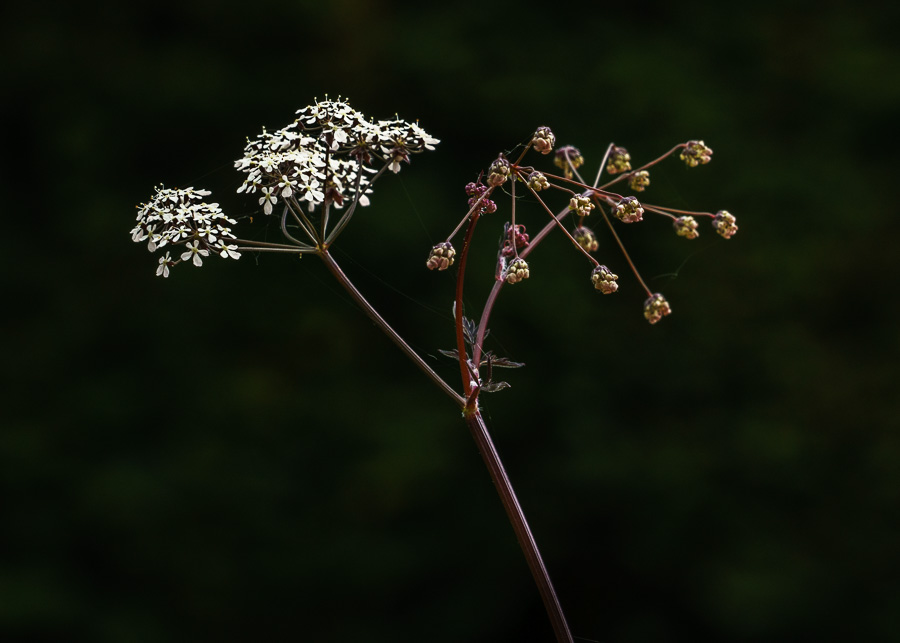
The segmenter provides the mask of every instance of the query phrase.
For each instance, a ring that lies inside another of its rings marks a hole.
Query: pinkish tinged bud
[[[510,231],[507,226],[505,234],[506,236],[500,253],[505,257],[517,256],[517,251],[526,247],[530,241],[530,237],[527,233],[524,225],[516,225],[512,233],[512,241],[510,238]],[[513,241],[515,246],[513,248]]]
[[[611,175],[617,174],[631,170],[630,156],[627,150],[623,147],[613,146],[608,157],[606,172]]]
[[[537,192],[549,188],[550,185],[545,175],[541,172],[535,171],[529,175],[526,183],[528,187]]]
[[[680,159],[686,163],[688,167],[695,167],[700,164],[705,164],[710,162],[713,151],[705,145],[703,141],[689,141],[683,150],[680,155]]]
[[[488,185],[494,187],[498,187],[507,181],[511,171],[509,162],[501,156],[492,163],[489,170],[487,181]]]
[[[480,182],[472,182],[468,183],[465,188],[466,193],[470,196],[468,204],[471,209],[475,204],[489,188]],[[496,211],[497,207],[495,202],[487,198],[482,198],[480,202],[479,214],[492,213]]]
[[[569,145],[560,148],[556,151],[554,159],[554,164],[563,169],[565,177],[570,179],[573,175],[573,169],[576,169],[584,164],[584,159],[578,149],[573,146]]]
[[[727,211],[723,210],[718,212],[713,219],[712,224],[717,233],[725,239],[729,239],[738,231],[738,227],[736,224],[736,218]]]
[[[644,209],[635,197],[629,196],[621,199],[615,207],[614,212],[616,217],[625,223],[641,222],[642,220]]]
[[[598,242],[596,237],[592,230],[584,226],[579,226],[574,231],[573,236],[577,243],[587,252],[595,252],[598,248]]]
[[[614,274],[604,265],[599,265],[591,272],[591,280],[595,288],[603,294],[611,294],[617,291],[618,286],[617,282],[618,276]]]
[[[671,313],[671,307],[661,294],[657,293],[650,296],[644,303],[644,316],[651,324],[655,324],[661,319]]]
[[[436,245],[432,248],[426,264],[427,269],[442,271],[453,265],[456,252],[452,245],[448,242],[443,242]]]
[[[547,154],[551,152],[556,142],[555,136],[548,127],[542,126],[537,129],[532,140],[533,148],[543,154]]]
[[[698,237],[699,233],[697,229],[698,225],[696,220],[690,216],[682,216],[674,219],[673,226],[677,235],[690,239],[694,239]]]
[[[518,258],[510,263],[505,273],[505,279],[507,283],[514,284],[529,278],[530,276],[529,266],[525,260]]]
[[[484,193],[487,189],[487,187],[480,183],[473,182],[469,182],[465,187],[465,191],[467,195],[473,197],[477,197]]]
[[[579,216],[583,217],[589,215],[594,207],[594,204],[590,198],[582,195],[577,195],[570,199],[569,210],[574,212]]]
[[[650,184],[649,172],[645,170],[632,173],[629,178],[629,185],[631,189],[637,192],[644,191]]]

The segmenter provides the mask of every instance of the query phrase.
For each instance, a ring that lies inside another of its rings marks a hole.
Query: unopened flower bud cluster
[[[560,148],[556,151],[554,158],[554,164],[562,169],[566,178],[571,178],[574,170],[580,167],[584,164],[584,159],[579,150],[573,146],[568,145]]]
[[[514,284],[529,278],[530,274],[529,267],[526,261],[520,258],[517,258],[510,263],[505,273],[505,279],[507,283]]]
[[[556,139],[554,134],[548,127],[542,126],[537,129],[533,137],[532,142],[534,149],[543,154],[549,154],[555,145]]]
[[[721,210],[715,215],[712,224],[717,233],[725,239],[729,239],[738,231],[738,227],[736,224],[736,218],[727,211]]]
[[[505,230],[504,239],[500,254],[505,258],[516,257],[518,252],[528,246],[530,242],[530,237],[526,230],[525,226],[517,224],[514,228]]]
[[[664,317],[671,313],[671,307],[661,294],[657,293],[650,296],[644,303],[644,316],[651,324],[655,324]]]
[[[550,187],[549,181],[543,173],[535,171],[529,174],[526,184],[537,193]]]
[[[587,252],[593,252],[597,250],[599,246],[596,236],[591,229],[584,226],[579,226],[573,231],[573,236],[577,243]]]
[[[614,274],[604,265],[599,265],[591,272],[591,280],[595,288],[603,294],[613,294],[618,288],[617,280],[618,276]]]
[[[453,265],[456,252],[451,243],[447,242],[437,244],[433,247],[426,263],[426,267],[431,270],[443,271]]]
[[[682,216],[674,219],[673,226],[677,235],[690,239],[694,239],[699,236],[697,220],[690,216]]]
[[[511,172],[509,161],[501,156],[493,162],[488,171],[487,184],[492,187],[498,187],[507,181]]]
[[[497,208],[496,203],[491,199],[481,197],[487,192],[488,187],[479,182],[469,182],[465,188],[466,193],[469,197],[468,204],[469,208],[474,207],[476,203],[479,203],[479,214],[489,214],[495,212]]]
[[[713,152],[710,148],[705,145],[703,141],[689,141],[680,154],[680,159],[686,163],[688,167],[696,167],[697,165],[709,163]]]
[[[583,179],[573,180],[584,160],[579,150],[572,146],[557,147],[553,164],[562,169],[565,181],[561,185],[550,181],[561,178],[510,162],[502,154],[491,164],[487,172],[486,185],[471,182],[466,188],[471,209],[477,199],[489,189],[499,188],[511,179],[524,182],[537,200],[543,202],[541,193],[552,187],[571,193],[568,210],[576,219],[576,226],[569,237],[586,253],[596,252],[599,246],[596,236],[589,228],[581,225],[583,219],[598,207],[609,206],[612,214],[620,221],[628,224],[642,221],[646,207],[634,196],[624,196],[606,191],[607,185],[623,180],[633,192],[642,192],[650,186],[650,173],[646,168],[680,149],[680,158],[691,168],[711,161],[712,150],[701,141],[690,141],[679,146],[659,159],[632,171],[631,156],[624,147],[611,145],[607,156],[606,173],[619,176],[600,188],[586,188],[587,192],[579,194],[568,187],[572,183],[583,183]],[[498,257],[496,278],[508,284],[520,283],[530,277],[530,266],[518,253],[529,242],[523,226],[507,223]],[[696,218],[678,210],[647,204],[647,210],[671,217],[676,235],[690,239],[699,237]],[[603,294],[612,294],[618,290],[618,276],[605,266],[599,264],[591,257],[595,266],[590,276],[594,287]],[[671,307],[661,294],[655,292],[644,303],[644,316],[653,325],[671,313]],[[716,233],[729,239],[737,230],[735,217],[726,211],[719,211],[716,215],[693,213],[697,216],[711,216]],[[555,144],[555,137],[549,129],[541,127],[535,133],[530,144],[539,152],[549,154]],[[452,265],[453,253],[447,255],[442,245],[434,246],[427,262],[428,268],[440,270]]]
[[[589,215],[595,206],[590,197],[582,195],[576,195],[570,199],[569,207],[570,211],[574,212],[577,216],[584,217]]]
[[[608,174],[613,175],[625,172],[630,171],[632,166],[630,162],[631,158],[626,148],[617,146],[613,146],[609,154],[606,169]]]
[[[637,198],[629,196],[621,199],[614,208],[614,215],[620,220],[625,223],[642,222],[644,210]]]
[[[649,172],[645,170],[632,173],[629,178],[629,187],[636,192],[644,191],[650,184]]]

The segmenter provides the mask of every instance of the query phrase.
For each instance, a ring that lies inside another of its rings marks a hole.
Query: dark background
[[[253,199],[233,193],[242,179],[231,168],[248,135],[283,126],[316,97],[344,95],[366,115],[418,119],[442,144],[376,186],[372,206],[358,215],[337,246],[338,259],[384,314],[452,383],[458,374],[436,351],[452,347],[452,275],[426,272],[424,258],[466,210],[463,186],[495,157],[546,124],[584,153],[591,174],[610,140],[627,147],[638,164],[687,139],[703,139],[716,151],[712,164],[691,170],[673,159],[653,171],[647,202],[736,214],[741,231],[726,243],[703,222],[700,240],[684,241],[658,216],[622,232],[652,289],[665,292],[676,313],[652,328],[641,317],[642,293],[608,235],[600,234],[600,257],[621,276],[619,294],[603,298],[590,288],[587,264],[556,236],[532,255],[530,282],[504,290],[494,317],[491,348],[528,365],[507,375],[513,388],[483,399],[491,428],[547,561],[575,636],[591,642],[900,640],[900,446],[897,397],[896,148],[892,139],[900,105],[897,11],[884,3],[594,3],[589,9],[562,3],[185,2],[141,4],[23,4],[3,9],[4,168],[2,429],[0,433],[0,632],[22,641],[549,641],[552,636],[527,568],[459,412],[354,307],[317,260],[270,255],[176,267],[168,281],[154,277],[157,257],[129,240],[136,204],[150,199],[154,185],[208,187],[232,216],[255,215],[237,231],[262,238],[266,224]],[[508,204],[481,225],[466,300],[477,311],[490,285],[496,241]],[[536,232],[546,215],[523,206],[521,218]]]

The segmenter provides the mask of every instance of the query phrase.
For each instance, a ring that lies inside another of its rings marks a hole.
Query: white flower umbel
[[[372,121],[340,99],[321,101],[299,110],[293,123],[272,133],[265,129],[252,141],[248,139],[242,158],[235,162],[235,168],[246,176],[237,192],[251,194],[259,192],[258,204],[267,216],[280,211],[281,227],[286,243],[237,239],[230,226],[237,222],[224,215],[218,204],[205,201],[211,192],[206,190],[157,188],[151,201],[138,206],[137,224],[131,231],[133,242],[145,242],[150,252],[167,247],[172,250],[159,260],[157,275],[167,277],[173,265],[189,261],[199,267],[208,256],[237,259],[248,249],[262,252],[311,253],[320,252],[330,246],[349,222],[357,205],[368,206],[373,182],[388,169],[397,173],[413,154],[432,149],[439,142],[416,124],[399,119]]]
[[[182,189],[166,189],[158,186],[155,197],[149,202],[138,206],[137,225],[130,231],[134,242],[148,241],[148,250],[152,252],[168,245],[186,245],[187,251],[182,253],[180,261],[173,260],[169,252],[161,259],[156,272],[158,276],[168,277],[169,269],[181,261],[190,261],[197,266],[202,265],[202,258],[210,255],[210,248],[224,258],[238,258],[237,246],[226,246],[227,240],[236,238],[229,227],[237,222],[225,216],[217,203],[208,203],[203,199],[211,194],[208,190]]]
[[[433,149],[439,141],[416,124],[397,119],[373,122],[341,100],[325,100],[299,110],[293,123],[273,133],[265,130],[253,141],[248,140],[243,157],[235,162],[235,167],[248,175],[238,192],[254,192],[258,187],[266,196],[259,201],[267,215],[271,213],[274,202],[268,198],[272,193],[286,199],[292,196],[314,207],[327,203],[338,206],[357,201],[363,206],[368,205],[369,181],[367,175],[383,169],[375,165],[388,165],[391,171],[398,172],[403,161],[408,163],[410,154]]]

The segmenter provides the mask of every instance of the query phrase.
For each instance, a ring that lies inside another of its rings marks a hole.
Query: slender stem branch
[[[447,238],[448,243],[456,235],[473,213],[480,209],[480,204],[491,195],[494,188],[490,186],[472,205],[469,210],[449,236]]]
[[[665,211],[659,208],[653,206],[649,206],[645,204],[642,204],[643,209],[648,212],[653,212],[671,219],[676,221],[677,217],[673,214]]]
[[[346,212],[341,217],[327,238],[325,243],[326,247],[330,246],[348,223],[354,213],[359,201],[365,195],[360,192],[363,169],[361,161],[358,170],[357,180],[356,182],[353,202]],[[387,169],[388,165],[386,163],[368,182],[367,187],[371,186],[383,172]]]
[[[466,363],[467,355],[463,326],[463,291],[466,263],[474,230],[480,216],[478,210],[472,211],[460,256],[457,278],[454,310],[458,356],[464,393],[467,398],[473,391],[473,378]],[[467,401],[466,407],[477,402],[477,395],[473,395],[471,400]],[[473,357],[473,366],[476,370],[480,362]]]
[[[237,250],[244,252],[259,252],[282,253],[293,254],[297,255],[308,254],[316,252],[316,248],[286,247],[272,248],[268,247],[248,246],[238,246]]]
[[[610,143],[603,157],[593,184],[593,187],[596,188],[598,184],[606,165],[609,156],[615,144]]]
[[[489,319],[495,303],[500,291],[506,282],[502,279],[496,279],[483,309],[479,322],[477,335],[472,357],[474,364],[479,364],[481,359],[483,341],[485,332],[488,327]],[[537,246],[571,211],[566,207],[549,222],[542,229],[519,254],[520,258],[525,259]]]
[[[601,186],[601,189],[620,181],[634,173],[646,169],[655,165],[665,159],[678,150],[686,147],[686,144],[678,144],[667,152],[655,159],[638,167],[631,171],[623,173]]]
[[[330,253],[326,250],[320,250],[317,254],[321,257],[328,268],[338,281],[376,325],[445,393],[461,408],[465,407],[466,399],[460,395],[435,372],[399,335],[380,315],[372,306],[343,272]]]
[[[306,246],[306,244],[293,237],[287,230],[286,220],[288,211],[292,212],[296,218],[297,216],[293,209],[289,204],[286,204],[281,219],[281,229],[284,236],[293,243],[298,246]],[[315,237],[310,232],[304,228],[308,235],[315,241]]]
[[[637,269],[624,246],[605,211],[601,208],[599,208],[612,234],[631,269],[648,296],[653,294],[641,277]]]
[[[472,358],[474,363],[479,364],[481,360],[482,350],[482,346],[488,325],[489,317],[501,289],[505,282],[501,274],[500,278],[496,279],[485,303],[479,322],[475,344],[473,348],[473,354]]]
[[[488,430],[479,410],[473,407],[466,410],[464,418],[476,443],[500,497],[536,584],[549,617],[558,643],[573,643],[573,639],[557,596],[535,540]]]
[[[320,245],[321,239],[315,234],[315,226],[307,216],[300,204],[294,196],[290,196],[287,202],[291,207],[291,212],[298,225],[304,230],[316,246]]]
[[[514,256],[518,257],[516,242],[516,185],[518,182],[518,174],[514,172],[511,178],[511,226],[508,233],[509,235],[509,242],[512,247]]]
[[[230,241],[247,246],[254,246],[258,248],[274,248],[292,250],[302,249],[313,250],[315,249],[311,246],[304,244],[297,245],[291,244],[283,244],[236,238],[231,238]]]
[[[326,232],[330,211],[331,206],[331,202],[326,196],[326,199],[322,206],[322,213],[320,222],[321,226],[319,236],[322,241],[319,242],[322,243],[326,238]]]
[[[561,223],[557,217],[552,212],[543,200],[534,189],[526,185],[528,189],[541,205],[551,218],[551,223],[557,225],[578,251],[596,266],[599,264],[596,259],[589,254],[568,231]]]
[[[332,182],[333,172],[331,168],[331,151],[330,144],[326,146],[324,163],[326,170],[324,182],[322,187],[324,195],[324,202],[322,208],[322,214],[320,219],[321,229],[320,227],[319,245],[324,244],[329,217],[330,209],[329,186]]]
[[[568,166],[569,170],[578,180],[580,182],[584,185],[584,180],[580,175],[576,167],[572,161],[569,151],[572,148],[563,148],[564,156]]]
[[[664,212],[671,213],[694,216],[703,216],[714,217],[715,215],[709,212],[704,212],[690,211],[654,205],[650,205],[642,202],[642,206],[646,210],[648,209],[662,213],[663,210]]]

